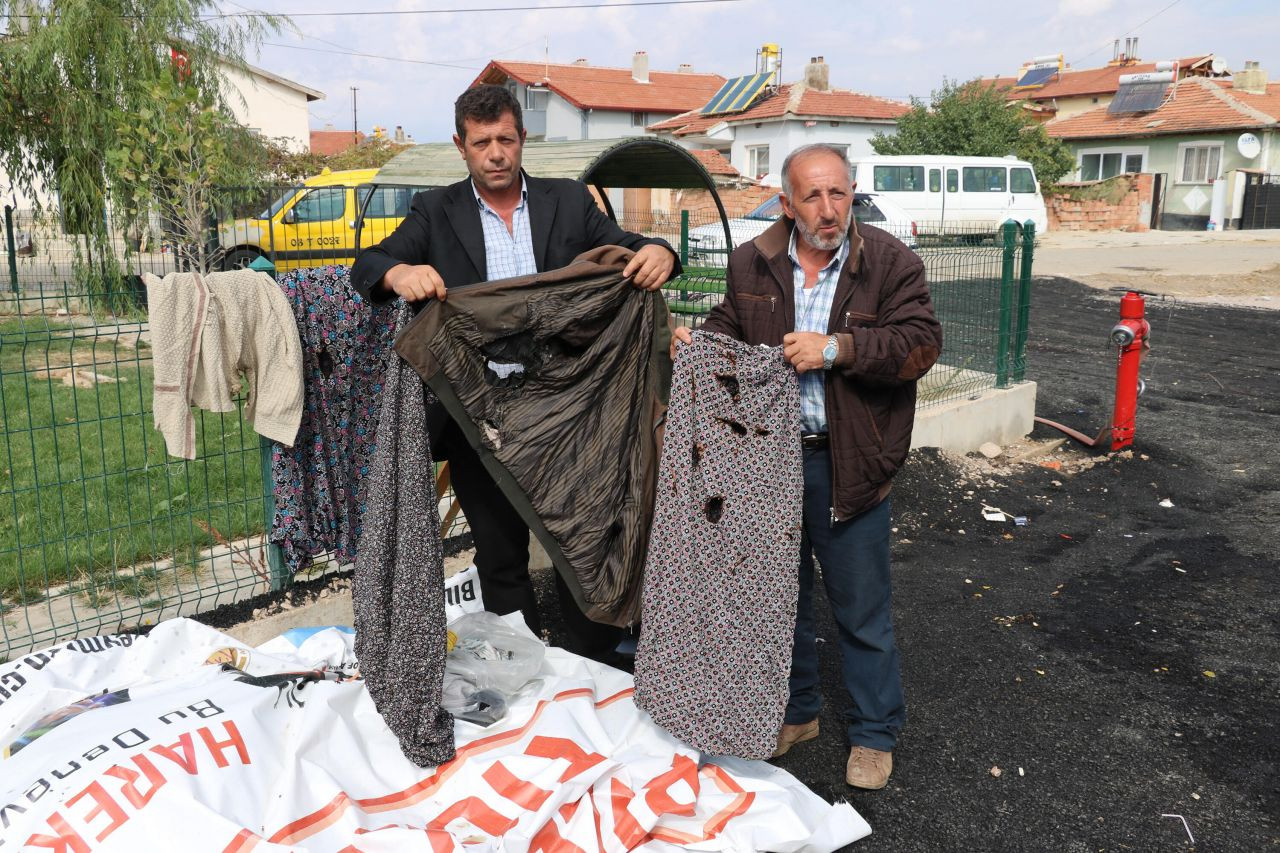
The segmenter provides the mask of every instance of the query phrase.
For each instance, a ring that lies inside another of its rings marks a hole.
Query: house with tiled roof
[[[1041,122],[1065,119],[1080,113],[1108,106],[1120,88],[1121,78],[1127,75],[1156,73],[1162,70],[1171,71],[1176,80],[1191,77],[1223,77],[1229,73],[1223,60],[1212,53],[1161,62],[1144,62],[1136,56],[1137,39],[1127,39],[1122,49],[1117,39],[1114,58],[1103,67],[1078,69],[1065,65],[1060,55],[1036,58],[1025,64],[1016,76],[988,78],[997,88],[1005,91],[1008,98]]]
[[[829,68],[822,56],[809,60],[803,81],[764,88],[745,109],[725,113],[706,103],[675,117],[649,125],[649,130],[674,140],[691,149],[711,149],[721,151],[739,173],[775,186],[779,185],[778,170],[789,151],[808,143],[823,142],[844,146],[851,161],[873,153],[869,142],[876,132],[892,132],[899,117],[909,111],[908,104],[829,86]]]
[[[672,72],[650,70],[648,56],[644,51],[635,52],[630,68],[590,66],[584,58],[570,64],[492,59],[472,83],[506,85],[522,106],[524,125],[530,141],[551,141],[617,138],[647,134],[646,126],[705,104],[727,81],[718,74],[696,72],[687,64]]]
[[[1163,212],[1160,227],[1205,229],[1213,214],[1221,219],[1213,224],[1219,228],[1239,223],[1249,176],[1280,172],[1280,83],[1268,83],[1266,71],[1253,62],[1227,80],[1192,76],[1165,83],[1133,83],[1132,98],[1122,89],[1112,104],[1046,123],[1047,134],[1066,142],[1076,156],[1076,180],[1100,180],[1120,173],[1143,172],[1156,174],[1163,189],[1157,204]],[[1214,188],[1221,181],[1222,211],[1213,210]]]

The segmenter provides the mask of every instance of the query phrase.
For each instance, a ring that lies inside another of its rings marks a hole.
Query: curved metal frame
[[[612,188],[640,187],[657,188],[701,188],[709,190],[720,217],[728,248],[734,247],[728,216],[710,173],[688,150],[666,140],[653,137],[639,136],[616,140],[589,140],[573,142],[529,143],[524,146],[523,164],[541,177],[571,176],[594,188],[601,199],[606,214],[616,223],[617,218],[602,181],[596,178],[601,171],[613,178],[608,185]],[[465,166],[452,143],[429,143],[417,146],[389,160],[369,184],[373,190],[383,186],[443,186],[447,183],[429,184],[409,181],[405,170],[406,154],[415,159],[438,152],[457,166],[456,171],[448,166],[433,173],[441,179],[448,177],[450,183],[467,177]],[[659,150],[677,168],[658,183],[653,183],[651,170],[641,168],[632,173],[619,173],[620,164],[634,157],[637,164],[644,163],[644,152],[636,149]],[[360,250],[364,218],[373,195],[372,190],[357,211],[355,249]],[[539,165],[546,165],[552,174],[545,174]],[[385,170],[395,180],[383,180]]]

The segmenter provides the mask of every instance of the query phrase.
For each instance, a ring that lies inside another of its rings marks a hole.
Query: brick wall
[[[747,185],[740,187],[725,186],[716,188],[727,213],[730,218],[739,217],[750,211],[779,192],[779,188],[754,185]],[[715,206],[708,191],[699,189],[672,190],[672,211],[687,209],[691,212],[690,219],[696,221],[699,214],[705,216],[716,216]]]
[[[1108,230],[1129,231],[1148,231],[1150,222],[1153,188],[1153,174],[1125,174],[1103,181],[1062,184],[1060,191],[1045,195],[1050,230],[1104,231]],[[1103,197],[1080,198],[1083,194]]]

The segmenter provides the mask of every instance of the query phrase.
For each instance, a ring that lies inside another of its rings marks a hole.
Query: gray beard
[[[823,240],[800,219],[796,219],[796,226],[802,238],[813,248],[824,251],[838,250],[846,238],[852,219],[852,207],[843,221],[839,234],[829,240]]]

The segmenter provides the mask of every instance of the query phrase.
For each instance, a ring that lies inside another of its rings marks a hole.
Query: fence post
[[[996,372],[997,376],[996,388],[1005,388],[1009,386],[1010,364],[1010,350],[1012,326],[1014,269],[1017,249],[1016,236],[1016,223],[1006,221],[1001,228],[1003,239],[1003,258],[1001,280]]]
[[[293,577],[284,564],[282,550],[279,545],[268,541],[274,520],[276,506],[274,495],[272,470],[273,442],[263,437],[259,437],[261,474],[264,505],[264,540],[272,591],[280,591],[292,587]],[[274,278],[275,270],[274,264],[265,257],[259,257],[250,264],[251,269],[268,274]]]
[[[1024,380],[1026,363],[1025,350],[1028,335],[1032,269],[1034,253],[1035,223],[1028,219],[1023,226],[1021,269],[1019,285],[1017,334],[1013,358],[1014,367],[1013,374],[1013,382],[1020,382]]]
[[[16,256],[16,245],[13,220],[13,207],[5,204],[4,211],[5,232],[8,257],[8,261],[11,289],[15,294],[19,293],[19,287]]]
[[[689,220],[689,211],[682,208],[681,213],[680,242],[680,250],[679,255],[682,268],[687,268],[688,264]],[[683,289],[680,292],[680,300],[683,302],[688,300],[688,292]]]

